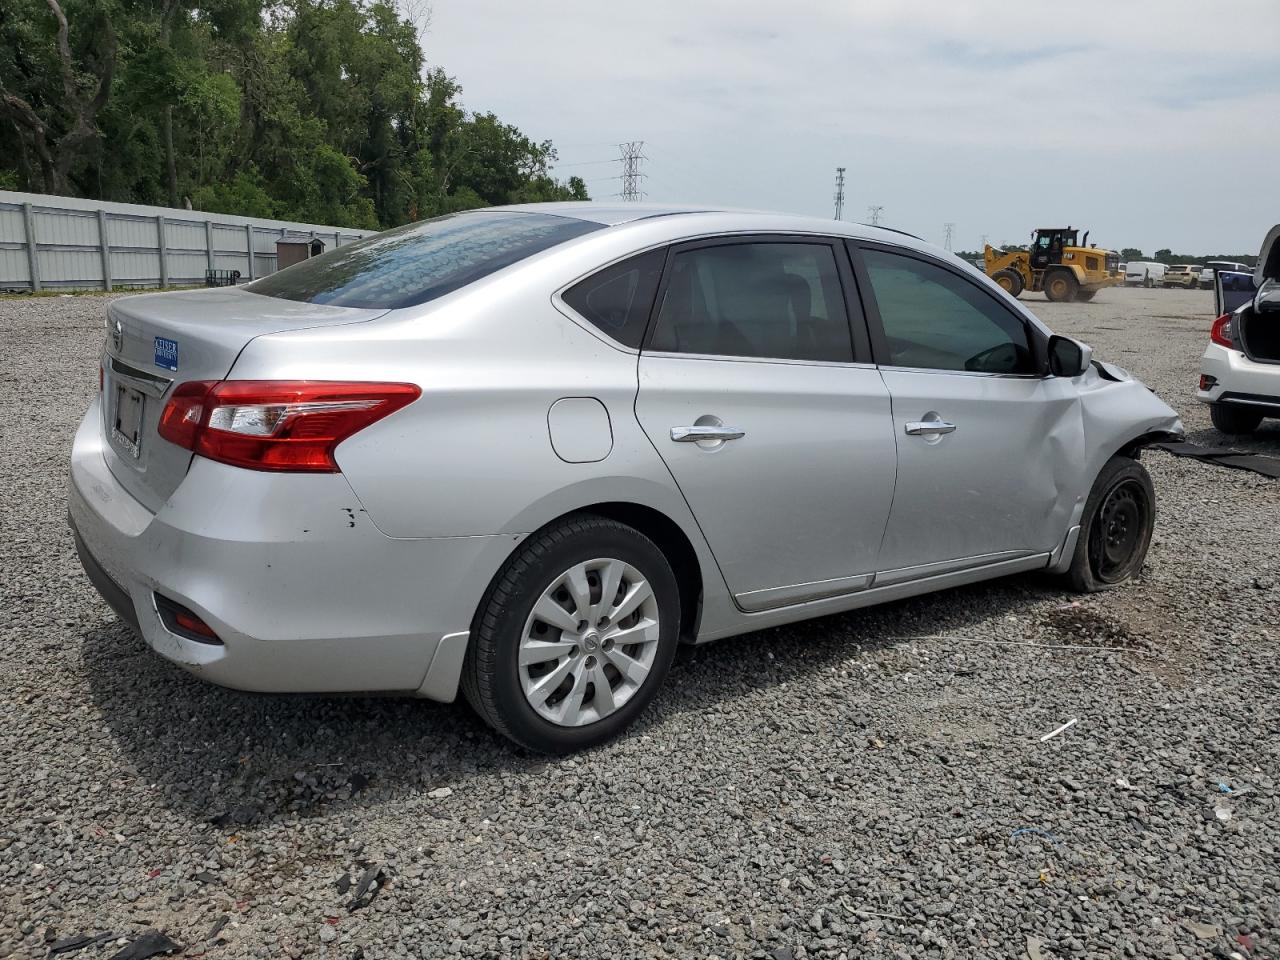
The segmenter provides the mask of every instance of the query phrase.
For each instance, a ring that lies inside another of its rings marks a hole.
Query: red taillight
[[[1229,348],[1234,348],[1231,326],[1232,314],[1224,314],[1216,319],[1211,328],[1211,342]]]
[[[258,470],[302,472],[340,472],[333,454],[338,444],[360,430],[417,399],[421,392],[417,385],[401,383],[306,381],[233,381],[189,381],[175,390],[162,413],[158,429],[161,437],[211,460]]]
[[[161,437],[184,448],[194,450],[198,435],[205,419],[205,399],[218,381],[194,381],[185,383],[177,387],[162,411],[157,429]]]

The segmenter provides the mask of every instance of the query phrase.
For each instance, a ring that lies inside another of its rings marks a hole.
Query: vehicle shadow
[[[444,786],[457,787],[470,778],[492,772],[532,772],[559,761],[530,754],[490,731],[462,702],[443,704],[409,698],[248,694],[217,687],[190,676],[154,654],[125,626],[113,619],[88,631],[82,638],[84,665],[92,698],[119,749],[125,770],[155,787],[161,802],[196,822],[235,830],[285,817],[315,815],[337,807],[377,803]],[[626,740],[657,729],[671,717],[721,704],[774,684],[802,682],[843,661],[909,638],[947,633],[983,636],[985,623],[1061,595],[1051,583],[1034,576],[1020,576],[762,631],[718,643],[681,649],[663,690],[637,724],[619,740],[598,749],[596,759],[609,763],[608,752],[627,748]]]

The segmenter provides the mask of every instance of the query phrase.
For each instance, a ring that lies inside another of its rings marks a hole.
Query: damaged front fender
[[[1090,486],[1107,460],[1119,453],[1133,454],[1143,446],[1156,442],[1184,439],[1185,431],[1178,414],[1148,387],[1125,370],[1096,360],[1093,367],[1081,380],[1078,387],[1088,460],[1085,473]]]

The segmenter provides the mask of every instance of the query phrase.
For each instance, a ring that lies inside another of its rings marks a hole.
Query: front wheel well
[[[1169,442],[1182,442],[1185,438],[1179,434],[1167,431],[1153,431],[1141,435],[1129,441],[1117,451],[1115,455],[1127,457],[1136,460],[1140,459],[1141,450],[1156,443]]]

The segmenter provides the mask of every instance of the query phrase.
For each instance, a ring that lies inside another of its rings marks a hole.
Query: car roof
[[[596,201],[566,201],[562,202],[532,203],[481,208],[485,212],[504,211],[538,213],[572,218],[612,226],[643,219],[697,213],[726,212],[724,207],[630,202],[611,203]]]
[[[886,235],[906,236],[918,241],[922,239],[907,232],[888,227],[771,211],[710,205],[692,205],[631,202],[570,201],[564,202],[533,203],[482,208],[475,212],[509,211],[546,214],[573,218],[610,226],[682,216],[721,214],[738,220],[739,228],[743,217],[759,217],[762,227],[787,228],[869,239],[886,239]]]

